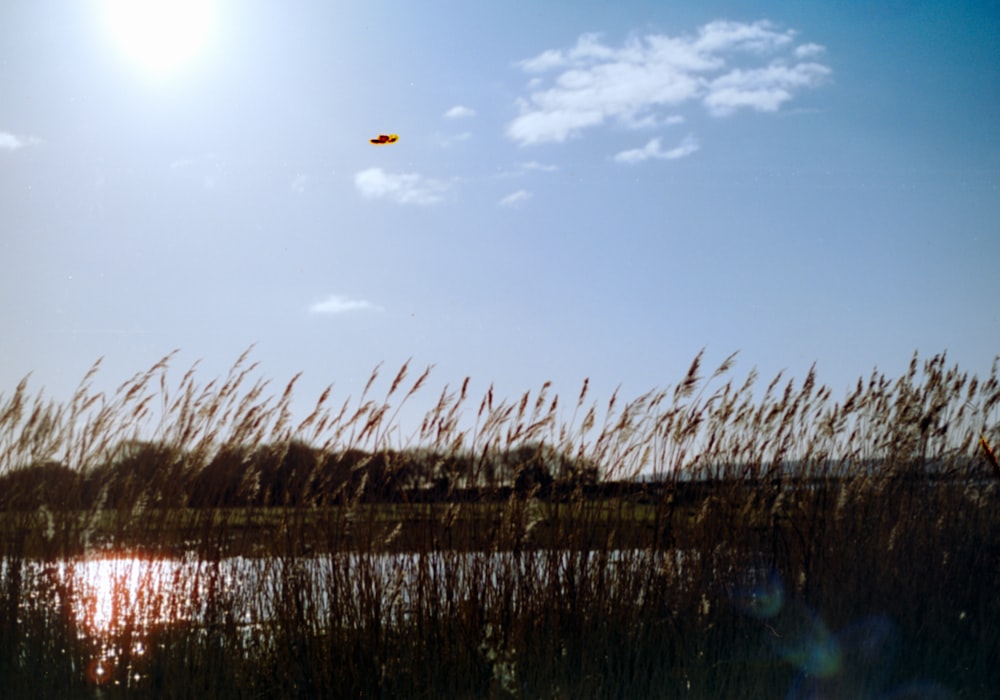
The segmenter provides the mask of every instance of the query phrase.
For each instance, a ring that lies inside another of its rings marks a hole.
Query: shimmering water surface
[[[363,607],[343,602],[379,599],[384,623],[407,620],[415,591],[449,600],[472,589],[487,592],[477,602],[488,605],[510,595],[500,580],[512,572],[520,580],[544,584],[572,574],[576,567],[613,567],[634,565],[638,559],[657,557],[656,565],[680,574],[697,556],[691,553],[624,550],[599,554],[580,552],[435,552],[419,554],[341,554],[294,558],[230,557],[211,562],[195,556],[168,558],[121,552],[55,562],[25,561],[20,564],[21,610],[48,606],[50,615],[68,617],[79,638],[88,640],[96,651],[84,671],[93,684],[141,682],[141,676],[117,673],[129,660],[156,653],[149,641],[151,631],[184,624],[196,632],[220,624],[243,635],[267,635],[267,626],[287,612],[290,599],[303,608],[295,612],[321,624],[359,627],[372,622],[358,613]],[[928,681],[891,688],[888,682],[900,644],[898,631],[890,618],[875,616],[861,618],[842,630],[831,630],[820,616],[789,594],[779,576],[770,570],[730,572],[736,583],[730,587],[728,604],[734,613],[758,621],[764,634],[764,653],[776,663],[789,664],[798,674],[786,697],[790,700],[829,698],[939,700],[955,697],[947,689]],[[2,561],[0,571],[6,581],[11,577],[10,561]]]

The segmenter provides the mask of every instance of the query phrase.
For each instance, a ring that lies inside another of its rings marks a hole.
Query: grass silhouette
[[[430,381],[429,369],[413,379],[404,364],[381,399],[374,398],[380,367],[357,400],[334,404],[327,388],[308,417],[294,423],[290,406],[298,376],[274,396],[247,351],[223,378],[199,385],[193,366],[174,388],[167,379],[173,355],[127,381],[111,397],[91,390],[98,362],[65,404],[29,392],[27,379],[0,400],[0,667],[6,697],[404,697],[743,698],[782,697],[798,688],[874,687],[859,668],[845,668],[843,678],[802,679],[803,663],[787,664],[788,647],[767,643],[768,621],[746,614],[746,577],[772,571],[787,598],[831,630],[854,630],[856,620],[879,620],[859,629],[899,640],[892,669],[877,668],[882,696],[986,698],[1000,683],[1000,514],[1000,478],[992,446],[1000,435],[998,366],[983,380],[948,366],[944,355],[912,360],[906,374],[893,380],[875,372],[838,401],[811,370],[801,383],[778,376],[759,392],[755,373],[734,384],[732,356],[706,378],[699,354],[676,386],[626,400],[591,401],[586,380],[567,417],[548,383],[511,401],[446,386],[409,443],[399,444],[398,410]],[[114,620],[95,629],[94,610]]]

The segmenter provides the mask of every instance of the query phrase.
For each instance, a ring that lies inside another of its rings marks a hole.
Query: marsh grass
[[[307,417],[295,423],[290,407],[297,376],[275,398],[245,353],[224,378],[200,385],[193,366],[174,387],[168,380],[171,355],[107,395],[92,390],[97,363],[67,404],[29,393],[27,379],[0,400],[0,672],[6,697],[467,697],[626,698],[899,697],[989,697],[1000,684],[1000,471],[990,448],[1000,437],[998,367],[984,381],[947,365],[944,355],[912,362],[904,376],[891,380],[876,372],[838,401],[811,370],[801,383],[778,376],[760,391],[754,371],[742,382],[732,382],[732,356],[706,379],[700,354],[677,386],[598,404],[590,399],[587,381],[567,412],[547,385],[509,401],[445,386],[412,439],[400,440],[399,408],[427,387],[429,370],[412,379],[405,364],[377,399],[378,367],[359,398],[334,404],[327,388]],[[97,628],[80,610],[97,596],[89,567],[116,556],[126,570],[104,577],[113,625]]]

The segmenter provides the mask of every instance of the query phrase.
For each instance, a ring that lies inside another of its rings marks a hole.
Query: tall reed
[[[445,386],[410,441],[401,442],[400,408],[428,386],[430,369],[412,378],[406,363],[379,397],[380,366],[357,399],[334,402],[328,387],[307,417],[296,421],[291,406],[298,375],[273,395],[246,352],[225,377],[200,384],[192,366],[174,387],[168,380],[172,354],[107,395],[93,391],[97,362],[66,404],[29,392],[27,379],[0,400],[0,671],[10,697],[116,696],[137,693],[168,697],[654,697],[674,698],[873,697],[987,697],[1000,683],[999,483],[989,449],[1000,437],[998,364],[986,379],[970,377],[938,355],[922,362],[915,354],[905,375],[893,380],[874,372],[838,401],[811,370],[800,384],[780,375],[759,391],[756,373],[734,383],[732,356],[706,378],[700,353],[677,385],[627,400],[592,401],[587,380],[567,412],[548,383],[511,401]],[[92,572],[117,561],[104,594],[116,621],[98,630],[82,611],[99,599]]]

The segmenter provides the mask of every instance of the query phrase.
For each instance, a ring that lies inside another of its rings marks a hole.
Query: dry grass
[[[167,697],[344,697],[981,698],[1000,686],[1000,529],[1000,473],[992,447],[1000,435],[998,366],[985,380],[969,376],[936,355],[893,380],[875,372],[839,401],[810,372],[801,383],[778,376],[760,393],[754,374],[734,384],[731,357],[705,379],[700,354],[677,386],[602,404],[591,401],[586,380],[568,416],[547,384],[512,401],[446,387],[412,439],[400,439],[399,408],[428,385],[428,370],[412,380],[405,364],[377,400],[378,367],[360,397],[337,404],[328,388],[305,419],[295,423],[290,406],[297,376],[275,398],[245,353],[225,377],[200,386],[193,366],[174,388],[168,381],[170,355],[108,396],[92,391],[97,363],[67,404],[29,393],[27,379],[0,400],[0,476],[6,508],[0,528],[0,671],[9,697],[152,695]],[[146,584],[113,587],[124,614],[114,632],[88,630],[76,609],[86,581],[71,574],[124,549],[145,559]],[[428,506],[380,503],[400,495],[436,494]],[[185,569],[161,554],[181,547],[199,552]],[[234,560],[233,551],[251,551],[265,532],[268,556]],[[150,610],[180,610],[195,595],[196,614],[159,618]],[[657,482],[612,491],[641,472],[656,475]],[[166,573],[173,578],[162,597],[147,590]],[[233,579],[235,560],[252,568]]]

